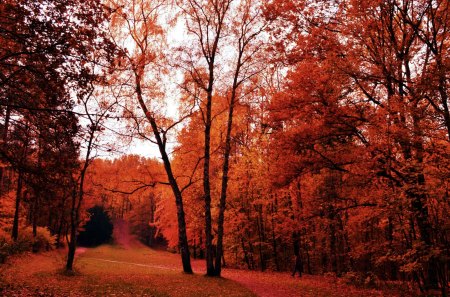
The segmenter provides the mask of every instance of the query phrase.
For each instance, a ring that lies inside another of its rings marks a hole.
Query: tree
[[[105,121],[108,117],[109,113],[113,111],[118,101],[110,101],[105,98],[99,98],[94,95],[95,87],[92,83],[91,88],[91,93],[84,97],[79,98],[83,105],[84,113],[87,119],[87,124],[82,132],[81,136],[84,153],[84,159],[80,161],[78,170],[74,172],[71,178],[71,202],[70,225],[70,236],[68,254],[66,265],[66,270],[73,271],[73,264],[75,256],[78,229],[81,223],[80,215],[83,205],[85,190],[85,183],[89,167],[97,156],[100,148],[98,144],[99,139],[99,135],[104,128],[103,126]]]
[[[185,85],[185,91],[200,102],[199,106],[204,124],[203,186],[205,206],[205,233],[207,276],[220,276],[223,249],[224,219],[227,192],[233,121],[234,109],[240,98],[246,95],[240,92],[243,84],[261,71],[262,65],[261,59],[258,55],[262,49],[260,36],[265,27],[265,23],[262,19],[259,4],[254,1],[243,1],[236,5],[231,1],[179,1],[178,5],[186,19],[187,32],[195,39],[194,47],[187,47],[181,50],[187,53],[182,57],[183,63],[181,67],[186,71],[191,87]],[[211,205],[212,198],[211,189],[211,132],[213,119],[218,115],[212,114],[214,95],[221,93],[226,94],[228,102],[228,118],[223,147],[223,160],[217,234],[217,247],[214,253],[213,244]],[[232,69],[229,74],[220,76],[219,69],[226,65]],[[234,55],[231,59],[225,55],[225,49],[229,50]],[[204,95],[200,94],[195,90],[200,90]],[[214,264],[214,254],[216,258]]]
[[[211,208],[210,160],[211,156],[211,140],[212,110],[216,67],[219,48],[219,42],[223,37],[226,25],[225,21],[230,9],[231,0],[219,1],[205,1],[189,0],[187,1],[180,1],[177,3],[186,18],[186,23],[188,32],[196,37],[197,48],[195,50],[204,61],[205,64],[201,64],[197,66],[195,60],[188,60],[188,68],[193,80],[198,86],[202,90],[206,93],[206,99],[202,112],[204,123],[204,145],[203,168],[203,185],[205,209],[206,268],[208,277],[216,274],[214,266],[213,249],[213,244]],[[204,66],[207,72],[202,76]]]
[[[103,118],[106,113],[100,112],[100,116],[90,114],[87,101],[93,91],[94,83],[100,83],[99,79],[114,53],[114,48],[106,36],[105,23],[107,15],[100,3],[93,1],[73,1],[66,3],[34,1],[2,2],[0,10],[2,19],[1,34],[2,43],[1,54],[1,88],[2,108],[6,108],[1,155],[18,173],[14,221],[12,228],[12,237],[17,240],[19,225],[19,211],[22,201],[29,203],[30,217],[34,237],[39,224],[44,224],[43,209],[47,206],[49,211],[48,222],[50,228],[53,224],[53,206],[52,199],[61,198],[63,208],[68,195],[63,189],[72,186],[71,239],[66,269],[72,270],[76,237],[83,194],[83,179],[88,166],[95,134],[99,129],[97,120]],[[74,111],[74,98],[82,102],[86,113],[82,113],[91,121],[86,160],[81,170],[80,179],[74,182],[74,175],[78,165],[78,146],[75,138],[79,135],[78,118],[80,114]],[[19,154],[14,154],[15,139],[22,139]],[[64,219],[61,213],[58,235],[60,235]],[[48,11],[45,7],[52,7]]]
[[[293,150],[295,156],[300,156],[292,165],[288,174],[295,177],[311,170],[326,168],[351,176],[356,181],[367,181],[365,189],[376,189],[378,183],[383,184],[384,190],[370,192],[372,203],[389,210],[393,203],[398,207],[395,211],[402,214],[397,225],[393,223],[396,219],[389,211],[385,212],[389,233],[387,240],[392,241],[392,228],[402,229],[403,219],[411,221],[403,239],[397,238],[407,246],[400,262],[400,269],[410,272],[418,282],[422,289],[436,288],[438,284],[438,271],[442,271],[431,252],[441,245],[438,241],[445,239],[431,236],[432,222],[428,206],[437,201],[426,185],[435,178],[427,173],[430,157],[443,160],[440,152],[432,149],[447,132],[437,127],[434,113],[438,111],[439,122],[445,123],[445,104],[441,102],[442,94],[428,80],[435,63],[426,40],[424,32],[433,31],[432,16],[444,7],[428,1],[348,2],[331,3],[321,2],[316,4],[272,1],[268,6],[268,17],[278,16],[287,29],[282,31],[274,29],[274,34],[287,38],[277,44],[287,54],[283,57],[294,66],[288,77],[288,88],[281,93],[288,95],[283,100],[274,100],[274,116],[283,148]],[[368,204],[360,199],[354,199],[356,207]],[[430,258],[418,260],[419,255],[429,254]],[[305,116],[313,124],[306,127]],[[430,91],[437,101],[430,102]],[[439,110],[431,106],[439,101]],[[365,170],[361,170],[356,164],[364,164]],[[394,199],[394,193],[400,194],[400,199]],[[291,111],[292,106],[302,107]],[[348,209],[349,205],[336,208]],[[421,244],[413,244],[417,239]],[[423,269],[427,273],[418,273]],[[345,199],[353,200],[351,196]]]
[[[181,115],[180,120],[172,120],[156,113],[158,92],[158,86],[154,85],[152,90],[148,88],[148,72],[158,67],[157,60],[164,57],[157,47],[161,42],[161,37],[163,30],[158,23],[160,10],[164,5],[164,1],[139,1],[129,5],[121,2],[111,1],[110,6],[114,12],[112,23],[112,29],[115,33],[116,43],[121,46],[126,75],[130,75],[134,85],[131,92],[135,99],[135,103],[142,111],[153,135],[154,140],[141,132],[140,136],[151,141],[158,146],[167,176],[167,183],[171,187],[175,200],[177,211],[178,232],[179,244],[184,273],[192,273],[187,235],[182,193],[184,189],[179,184],[173,171],[167,147],[168,134],[190,114]],[[132,113],[135,124],[139,127],[142,123],[136,113]],[[130,39],[133,45],[131,49],[127,49],[126,44]],[[126,33],[121,35],[122,27],[126,27]]]

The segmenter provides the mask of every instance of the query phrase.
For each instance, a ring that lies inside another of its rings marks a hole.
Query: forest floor
[[[10,259],[6,264],[0,265],[0,296],[181,296],[281,296],[285,297],[296,296],[366,296],[394,296],[393,292],[359,289],[345,284],[335,278],[305,275],[301,278],[292,278],[289,273],[260,272],[230,269],[224,269],[222,278],[204,277],[205,269],[204,261],[193,260],[194,275],[186,275],[181,272],[180,256],[168,252],[151,249],[141,244],[128,234],[125,226],[116,225],[116,245],[105,245],[95,248],[78,248],[76,262],[77,272],[72,275],[63,273],[65,250],[54,251],[35,255],[29,254]]]

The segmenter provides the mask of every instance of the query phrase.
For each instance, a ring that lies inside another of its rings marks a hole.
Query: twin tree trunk
[[[226,206],[229,166],[229,160],[231,152],[231,135],[233,123],[233,117],[237,91],[239,84],[238,80],[240,71],[242,66],[242,58],[244,50],[244,46],[240,43],[238,58],[234,75],[228,115],[223,165],[222,172],[222,178],[220,200],[219,205],[218,226],[215,266],[213,262],[212,230],[211,209],[211,198],[209,170],[210,162],[210,144],[211,120],[212,100],[214,77],[214,58],[210,59],[209,79],[209,83],[207,91],[207,105],[205,125],[205,146],[204,169],[204,186],[205,208],[206,257],[207,273],[208,276],[221,276],[223,252],[224,217]]]
[[[221,192],[219,206],[217,242],[215,258],[215,265],[213,259],[213,255],[212,236],[211,232],[212,228],[211,207],[210,176],[209,177],[210,155],[210,142],[211,120],[212,94],[212,83],[213,79],[210,80],[210,85],[208,89],[207,109],[205,125],[205,147],[204,170],[204,188],[205,210],[206,255],[207,275],[210,276],[220,276],[221,274],[223,253],[224,215],[226,207],[227,187],[228,183],[229,161],[231,150],[231,135],[233,120],[233,116],[237,86],[237,76],[235,76],[229,109],[225,145],[224,157],[222,173],[222,179]],[[239,66],[237,72],[239,72]]]
[[[235,104],[237,87],[238,87],[238,76],[240,69],[241,62],[242,52],[240,52],[238,62],[234,79],[228,115],[227,127],[225,145],[224,157],[222,173],[222,180],[220,201],[219,205],[218,228],[218,234],[216,254],[215,269],[215,276],[220,276],[221,275],[223,251],[224,219],[224,217],[226,206],[227,190],[228,182],[229,164],[229,160],[231,152],[231,135],[233,123],[233,116]]]

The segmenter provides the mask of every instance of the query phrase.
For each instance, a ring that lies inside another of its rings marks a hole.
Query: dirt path
[[[224,277],[239,283],[248,288],[258,296],[265,297],[279,296],[288,297],[299,297],[298,285],[293,282],[299,282],[299,280],[291,278],[288,273],[283,273],[273,274],[248,271],[245,273],[241,273],[241,271],[232,269],[224,269],[222,275]]]
[[[92,260],[105,262],[109,263],[122,264],[135,266],[142,267],[154,268],[158,269],[174,271],[176,271],[180,270],[173,267],[172,267],[161,265],[157,265],[147,264],[137,263],[122,261],[113,260],[98,258],[88,257],[84,257],[84,259],[87,259]]]
[[[117,245],[121,246],[126,249],[136,248],[143,247],[143,244],[139,242],[139,241],[135,236],[131,234],[129,224],[125,220],[121,219],[115,219],[113,222],[114,227],[113,232],[113,237],[114,241]]]

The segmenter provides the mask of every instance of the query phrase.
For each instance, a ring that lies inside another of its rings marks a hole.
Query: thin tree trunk
[[[151,246],[154,242],[155,232],[155,227],[153,226],[155,219],[154,213],[155,211],[155,206],[153,194],[150,194],[149,200],[150,204],[150,215],[149,219],[151,224],[148,244]]]
[[[229,165],[229,161],[231,153],[231,135],[233,123],[233,118],[236,98],[236,94],[238,86],[238,79],[240,71],[241,65],[242,67],[241,61],[243,52],[244,51],[240,50],[238,58],[237,65],[234,76],[229,108],[228,113],[228,117],[226,135],[224,157],[222,172],[222,177],[221,192],[219,208],[218,223],[218,234],[216,254],[215,271],[216,276],[221,276],[221,257],[223,254],[223,247],[224,225],[224,216],[226,207],[227,191],[228,183]]]
[[[197,259],[197,247],[195,238],[194,237],[193,250],[193,258],[196,259]]]
[[[77,195],[75,189],[74,189],[72,193],[72,197],[70,223],[70,238],[68,242],[68,255],[66,265],[66,270],[69,271],[73,271],[73,264],[75,255],[76,247],[76,228],[77,230],[76,224],[77,226],[76,219],[76,199]]]
[[[15,211],[13,224],[12,233],[12,239],[16,242],[18,238],[19,218],[20,206],[22,195],[22,186],[23,188],[22,181],[22,174],[23,173],[19,172],[18,177],[17,187],[15,205]]]
[[[34,198],[35,198],[33,202],[33,211],[32,224],[32,228],[33,238],[36,238],[37,234],[37,220],[39,216],[38,211],[39,213],[39,198],[40,194],[39,191],[37,191]]]
[[[190,261],[190,254],[187,236],[185,218],[185,212],[184,212],[182,195],[181,191],[175,178],[172,170],[170,160],[167,154],[165,143],[161,137],[158,127],[155,120],[149,111],[142,96],[141,79],[137,71],[135,74],[136,90],[139,103],[148,121],[149,121],[155,136],[164,166],[165,170],[175,198],[177,213],[178,226],[179,244],[183,267],[183,271],[186,273],[192,273],[192,269]]]
[[[3,141],[2,145],[5,146],[6,146],[7,141],[9,124],[11,112],[11,110],[10,106],[7,106],[5,117],[5,122],[3,130],[2,141]],[[3,182],[4,168],[2,167],[0,167],[0,195],[4,193]]]
[[[57,232],[56,241],[56,248],[60,248],[61,246],[61,238],[63,227],[64,221],[64,217],[61,213],[60,221],[59,219],[59,224]]]
[[[89,139],[83,167],[80,172],[79,181],[75,181],[73,185],[72,196],[71,214],[70,235],[69,247],[66,268],[67,271],[72,271],[76,248],[77,242],[77,230],[79,226],[80,220],[80,211],[84,195],[84,185],[86,173],[90,163],[90,156],[94,139],[96,128],[95,126],[92,126],[89,133]]]
[[[38,252],[38,248],[36,244],[37,244],[36,240],[37,234],[37,229],[38,221],[40,210],[39,200],[40,196],[40,191],[36,191],[38,192],[36,193],[33,205],[33,215],[32,228],[33,240],[32,251],[33,253],[37,253]]]
[[[245,248],[244,238],[242,236],[241,238],[241,244],[244,255],[244,259],[247,265],[248,269],[251,269],[250,262],[247,251]]]
[[[407,193],[411,199],[411,204],[412,208],[415,213],[415,218],[419,230],[420,238],[429,249],[433,246],[432,235],[432,231],[433,231],[428,219],[429,216],[426,204],[425,179],[422,166],[423,162],[423,153],[424,151],[420,126],[420,121],[415,112],[413,117],[414,125],[415,141],[414,146],[416,149],[416,159],[419,164],[418,168],[414,168],[411,174],[411,184],[416,184],[416,187],[413,186],[412,190]],[[438,276],[436,259],[430,258],[427,269],[427,273],[425,283],[425,289],[434,289],[438,288]]]
[[[205,117],[204,144],[204,154],[203,187],[204,191],[205,213],[205,222],[206,266],[208,276],[212,276],[216,275],[213,259],[212,232],[211,202],[210,175],[210,146],[212,107],[212,96],[214,76],[213,75],[213,64],[210,64],[210,72],[209,83],[207,91],[206,118]]]
[[[263,222],[262,213],[262,205],[260,205],[259,208],[258,212],[259,214],[257,218],[257,222],[259,239],[259,249],[260,263],[260,267],[261,271],[265,271],[266,267],[265,259],[262,245],[265,240],[265,235]]]
[[[279,271],[280,271],[280,265],[278,257],[277,244],[277,242],[275,232],[275,221],[274,217],[275,211],[276,211],[273,203],[272,204],[272,214],[271,218],[272,228],[272,240],[273,256],[275,264],[276,270]]]

